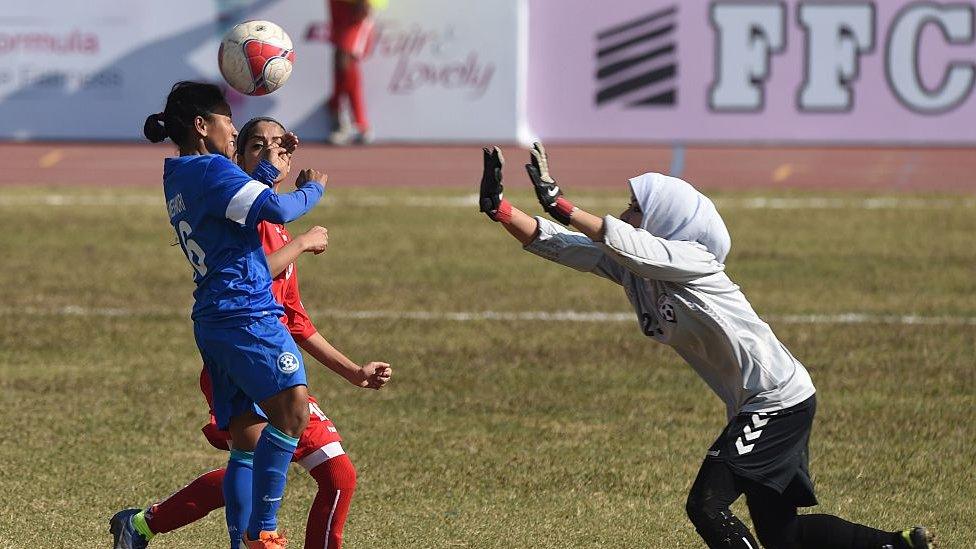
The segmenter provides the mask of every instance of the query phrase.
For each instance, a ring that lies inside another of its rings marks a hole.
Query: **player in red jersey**
[[[294,262],[301,253],[310,252],[317,254],[325,251],[328,243],[327,229],[317,226],[293,239],[284,225],[261,222],[258,230],[273,278],[272,293],[285,310],[282,320],[299,346],[320,362],[358,387],[380,389],[391,379],[392,371],[389,364],[375,361],[360,367],[327,342],[314,326],[301,301]],[[341,437],[332,422],[320,408],[316,399],[309,395],[309,423],[300,439],[292,460],[307,469],[318,484],[318,491],[309,512],[305,542],[306,547],[337,549],[341,547],[343,528],[356,483],[356,470],[341,446]],[[156,534],[168,532],[189,524],[225,505],[223,486],[225,468],[208,472],[168,498],[144,510],[127,508],[112,517],[111,528],[117,549],[142,549]],[[245,124],[238,136],[237,161],[246,172],[253,173],[263,149],[281,144],[283,140],[298,140],[292,135],[288,135],[281,124],[271,118],[257,118]],[[206,438],[215,448],[237,452],[237,448],[252,447],[248,441],[232,442],[229,432],[220,430],[211,411],[210,422],[202,429]],[[205,368],[201,373],[200,387],[210,405],[212,401],[210,380]],[[263,428],[264,420],[254,413],[253,426],[245,431],[256,439]],[[273,185],[275,192],[289,171],[285,168]]]
[[[334,84],[333,93],[327,104],[332,123],[332,132],[329,140],[334,144],[345,144],[351,141],[360,144],[368,143],[371,139],[370,128],[366,113],[362,74],[360,65],[367,52],[371,40],[374,24],[369,0],[327,0],[331,19],[331,28],[330,39],[335,48],[334,59]],[[352,135],[341,126],[340,114],[343,98],[348,99],[356,127]]]

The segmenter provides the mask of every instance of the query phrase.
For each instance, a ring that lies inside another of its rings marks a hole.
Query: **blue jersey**
[[[192,267],[196,287],[192,319],[196,322],[230,326],[246,325],[263,316],[281,317],[283,308],[274,300],[270,290],[272,279],[256,228],[261,207],[275,195],[267,185],[254,180],[226,157],[219,155],[193,155],[166,159],[164,167],[164,192],[170,221],[175,230],[182,248]]]

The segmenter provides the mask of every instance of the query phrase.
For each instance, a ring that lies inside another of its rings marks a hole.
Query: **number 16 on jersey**
[[[200,277],[206,276],[207,270],[205,263],[206,254],[200,245],[189,236],[192,234],[192,229],[187,221],[183,220],[178,223],[178,237],[182,248],[188,260]]]

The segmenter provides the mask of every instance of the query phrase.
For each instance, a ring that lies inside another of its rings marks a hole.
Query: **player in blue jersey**
[[[326,176],[313,170],[304,170],[297,180],[295,192],[279,195],[259,180],[275,180],[280,171],[287,171],[296,142],[293,137],[281,145],[267,148],[253,178],[232,162],[237,131],[232,122],[230,108],[217,85],[182,81],[173,86],[163,112],[148,117],[143,131],[153,143],[169,138],[179,147],[179,157],[165,159],[163,184],[168,214],[182,248],[193,269],[195,302],[192,313],[195,339],[213,384],[214,412],[219,428],[229,430],[234,440],[252,440],[246,433],[267,421],[254,448],[233,448],[223,485],[227,501],[240,501],[242,492],[251,490],[251,509],[226,508],[228,525],[238,524],[238,516],[250,515],[245,533],[229,525],[232,549],[239,549],[235,540],[242,538],[248,549],[277,549],[285,546],[285,539],[277,533],[276,515],[284,492],[288,466],[308,419],[308,392],[301,352],[279,318],[284,311],[271,295],[271,276],[256,228],[257,222],[289,223],[309,211],[322,198]]]

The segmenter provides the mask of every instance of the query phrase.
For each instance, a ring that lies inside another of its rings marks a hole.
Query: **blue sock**
[[[232,549],[238,549],[241,545],[244,532],[251,514],[252,502],[252,486],[254,453],[232,449],[223,482],[223,491],[225,503],[225,515]]]
[[[273,531],[277,529],[276,516],[285,490],[288,468],[299,439],[287,435],[269,424],[264,428],[254,453],[254,472],[252,488],[252,511],[248,526],[248,534],[251,539],[256,539],[260,531]]]

